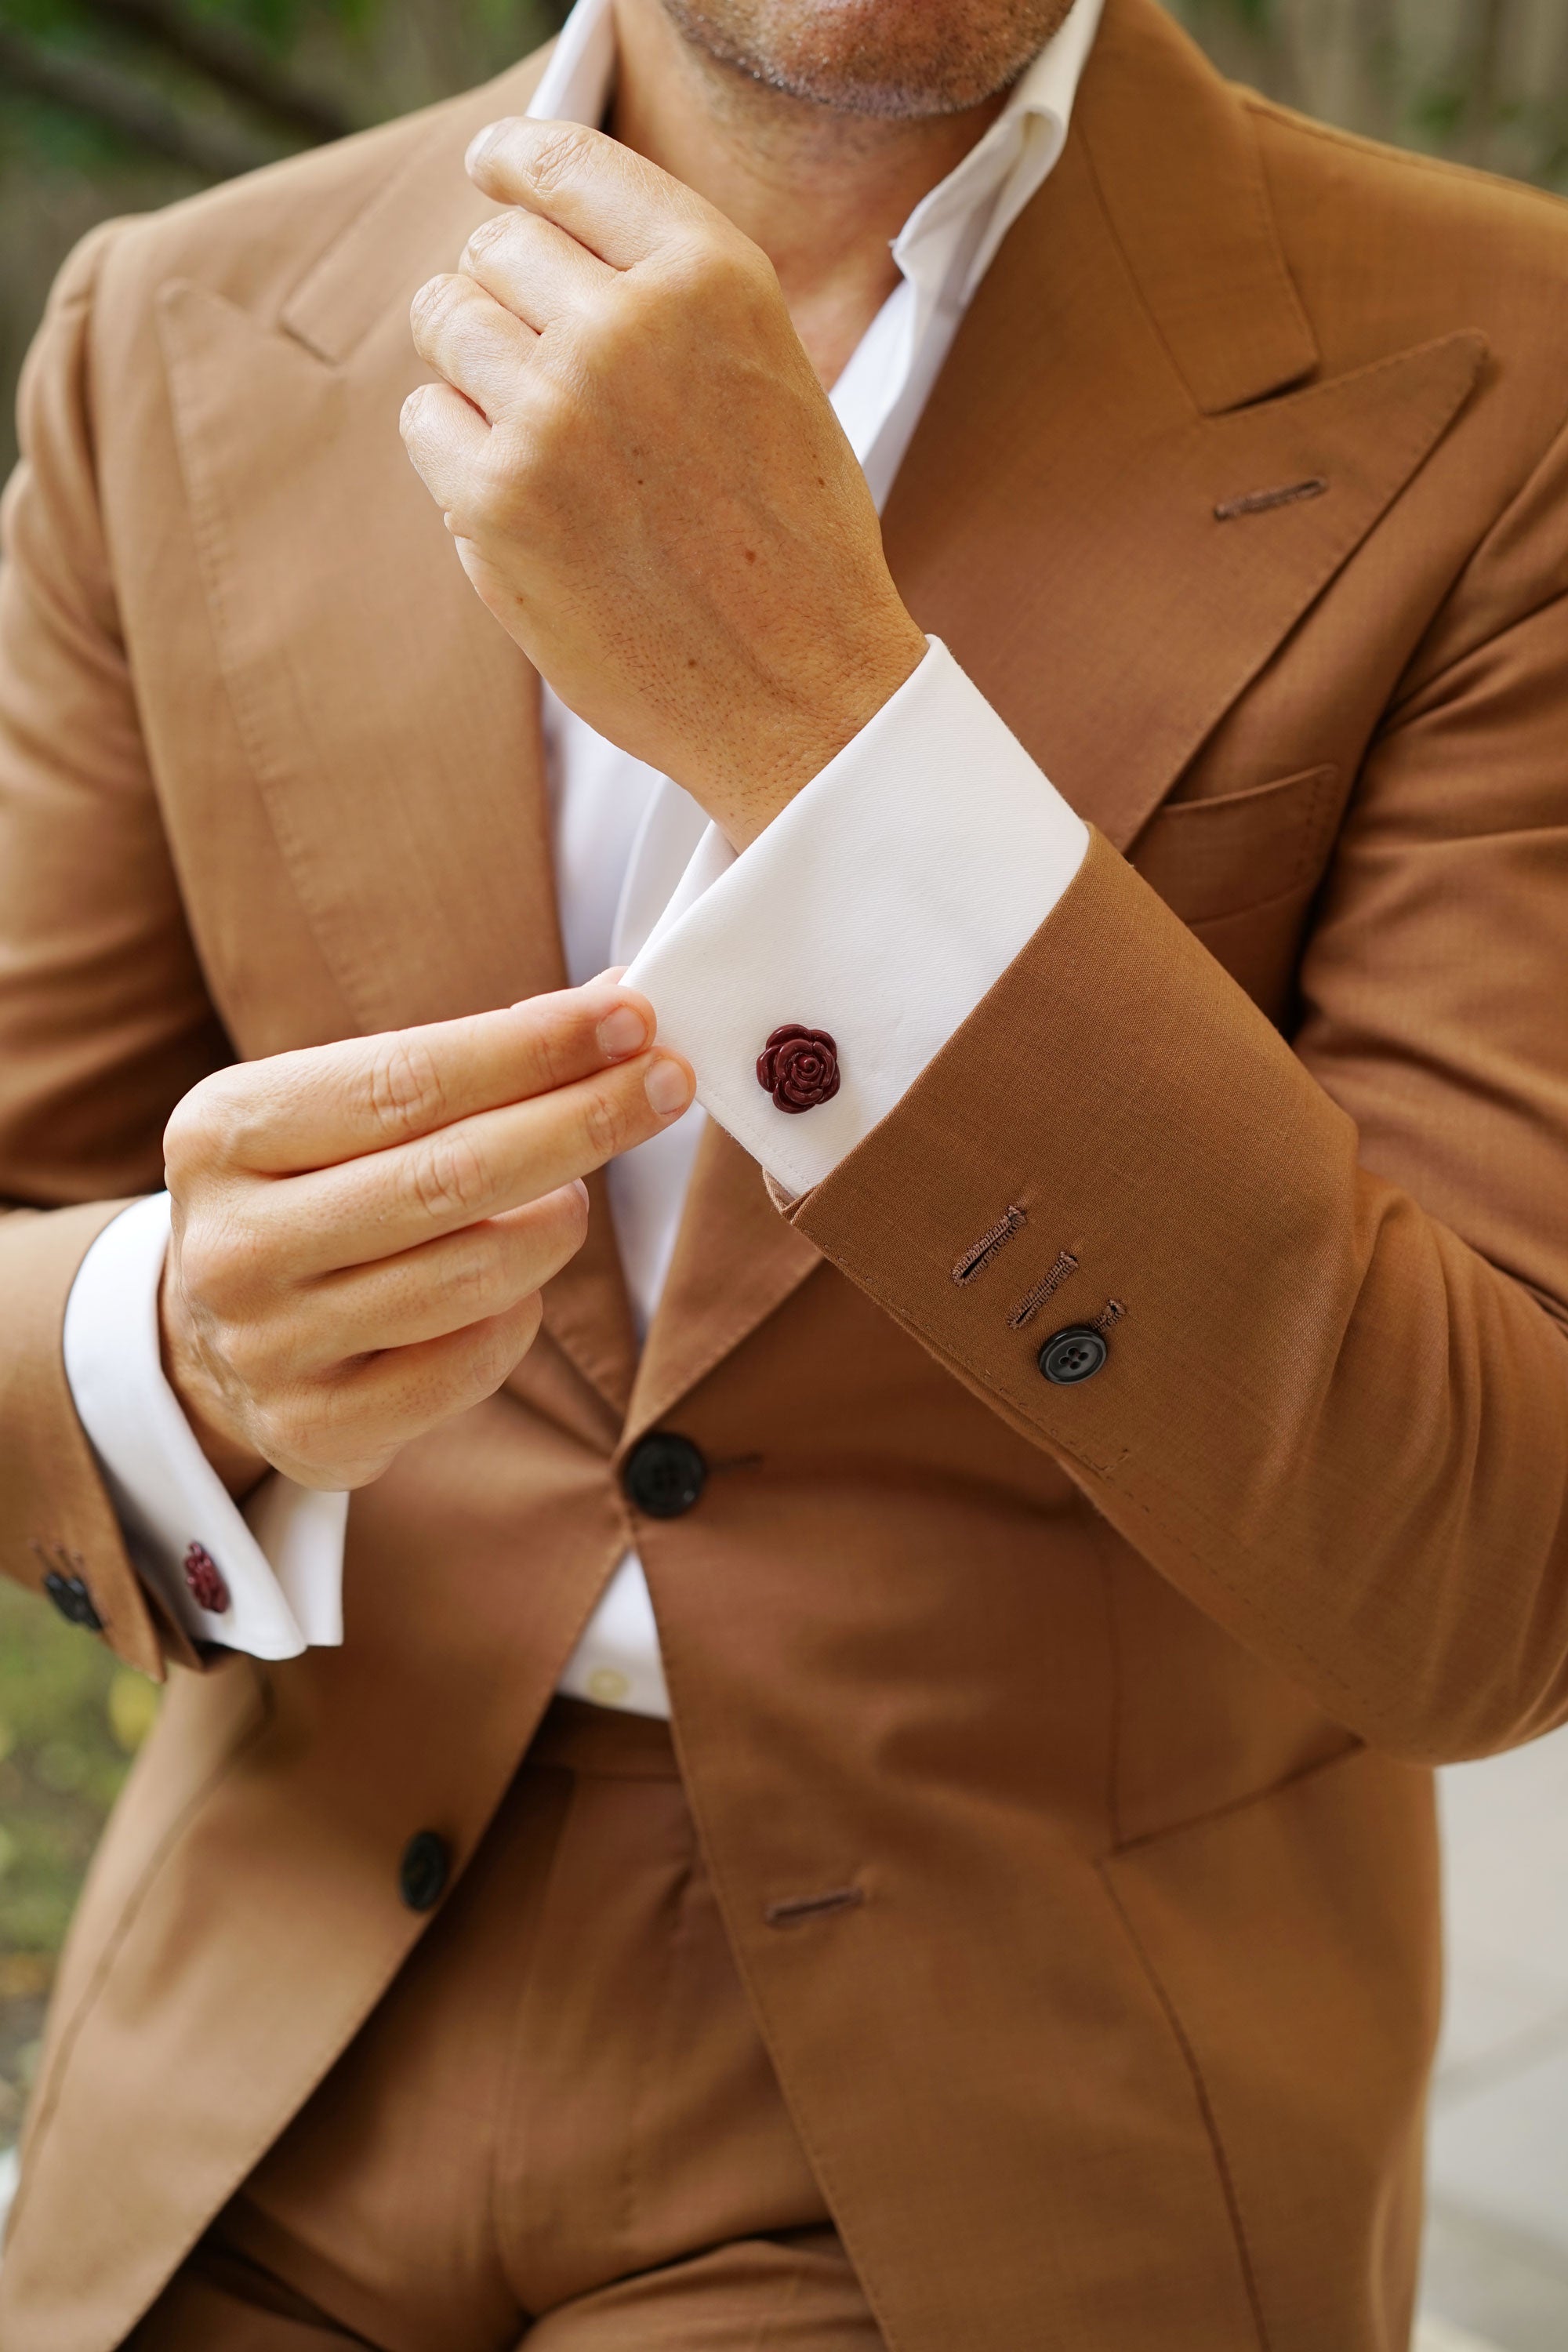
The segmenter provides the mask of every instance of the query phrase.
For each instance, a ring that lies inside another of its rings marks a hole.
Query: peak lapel
[[[364,1033],[450,1017],[563,985],[535,674],[468,586],[437,510],[406,461],[396,429],[401,399],[426,374],[407,337],[407,299],[426,276],[450,264],[486,205],[461,170],[466,135],[496,108],[494,89],[473,100],[474,126],[455,110],[307,279],[277,328],[188,281],[163,289],[160,326],[182,458],[218,651],[248,759],[290,876],[344,1000]],[[550,1290],[546,1328],[617,1411],[629,1391],[636,1343],[602,1193],[591,1243]]]
[[[1060,790],[1120,847],[1128,845],[1198,747],[1411,478],[1468,396],[1485,352],[1480,338],[1465,333],[1275,397],[1314,367],[1313,342],[1277,248],[1245,109],[1149,0],[1112,0],[1062,162],[1012,231],[967,316],[900,475],[885,520],[887,552],[908,604],[925,628],[942,636]],[[1304,483],[1321,492],[1221,520],[1215,509]]]
[[[1154,0],[1109,0],[1075,112],[1075,131],[1089,155],[1104,216],[1176,371],[1201,413],[1215,414],[1258,400],[1310,375],[1318,364],[1317,342],[1285,265],[1250,119],[1233,90]]]
[[[921,625],[943,637],[1059,788],[1120,846],[1127,846],[1202,742],[1423,461],[1466,399],[1483,357],[1479,338],[1462,334],[1320,384],[1313,336],[1281,257],[1247,110],[1152,0],[1110,0],[1063,159],[1005,241],[961,330],[889,499],[884,534],[893,572]],[[631,1399],[628,1434],[650,1425],[778,1307],[820,1261],[771,1207],[756,1164],[715,1129],[700,1155],[673,1266]],[[1214,510],[1237,499],[1321,478],[1321,495],[1219,521]]]
[[[647,1337],[628,1409],[624,1439],[629,1443],[657,1421],[777,1308],[823,1261],[817,1249],[773,1208],[759,1165],[716,1122],[708,1122],[698,1153],[669,1273]]]
[[[468,587],[437,511],[406,462],[395,430],[400,400],[424,373],[391,320],[340,369],[202,288],[178,282],[163,289],[160,320],[181,449],[219,652],[247,756],[284,858],[342,994],[363,1031],[447,1017],[560,982],[534,675]]]

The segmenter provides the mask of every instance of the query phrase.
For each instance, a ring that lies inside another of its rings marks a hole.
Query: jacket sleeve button
[[[50,1570],[45,1573],[42,1581],[43,1590],[58,1612],[68,1622],[92,1632],[103,1631],[103,1621],[93,1601],[89,1588],[82,1576]]]
[[[398,1877],[399,1895],[405,1906],[419,1914],[436,1907],[447,1887],[451,1871],[451,1851],[445,1838],[432,1830],[420,1830],[410,1838],[401,1858]]]
[[[1039,1351],[1037,1361],[1040,1371],[1049,1382],[1063,1385],[1076,1384],[1091,1377],[1104,1365],[1110,1350],[1102,1333],[1089,1326],[1065,1327],[1047,1339]]]

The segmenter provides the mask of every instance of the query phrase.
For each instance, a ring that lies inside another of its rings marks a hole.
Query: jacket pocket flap
[[[1325,764],[1230,794],[1168,803],[1154,814],[1130,852],[1131,864],[1166,902],[1189,923],[1202,922],[1315,884],[1338,812],[1337,768]]]

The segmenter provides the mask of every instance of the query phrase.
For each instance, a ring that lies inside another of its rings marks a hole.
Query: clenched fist
[[[602,735],[681,783],[742,846],[858,731],[922,659],[926,640],[900,601],[883,556],[879,520],[860,469],[794,329],[773,267],[762,250],[694,192],[605,134],[571,125],[510,118],[476,140],[468,168],[484,193],[513,207],[476,230],[454,274],[431,279],[414,301],[415,341],[444,381],[411,394],[402,419],[407,451],[445,513],[468,573],[487,604],[563,700]]]
[[[202,1081],[178,1106],[164,1138],[174,1225],[161,1301],[168,1375],[209,1458],[236,1494],[274,1466],[307,1487],[354,1488],[374,1479],[405,1443],[498,1390],[532,1342],[541,1322],[541,1287],[579,1248],[587,1226],[584,1174],[669,1125],[689,1105],[694,1085],[686,1063],[650,1045],[656,1022],[647,1000],[606,980],[486,1014],[243,1064]]]

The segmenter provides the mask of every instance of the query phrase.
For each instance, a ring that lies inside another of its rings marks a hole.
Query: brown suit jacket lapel
[[[1151,0],[1111,0],[1062,163],[1012,231],[969,312],[896,484],[884,525],[889,562],[915,617],[945,640],[1058,786],[1120,848],[1130,844],[1204,741],[1439,440],[1476,381],[1485,346],[1464,333],[1269,399],[1313,370],[1317,354],[1277,246],[1246,112]],[[1321,483],[1316,495],[1221,520],[1215,510],[1251,495]]]
[[[402,396],[426,375],[408,340],[406,302],[424,277],[452,263],[473,223],[491,210],[462,173],[464,125],[449,121],[307,275],[273,325],[186,283],[165,288],[160,321],[187,489],[196,519],[217,646],[244,741],[279,846],[341,992],[365,1033],[450,1016],[564,985],[534,673],[471,593],[437,510],[404,456],[395,426]],[[637,1349],[603,1195],[589,1244],[549,1292],[550,1335],[618,1414],[629,1391]],[[474,99],[475,123],[528,101],[536,61]]]
[[[1481,361],[1479,340],[1462,335],[1272,399],[1312,375],[1318,355],[1275,239],[1248,117],[1151,0],[1110,0],[1063,162],[1010,234],[966,320],[903,467],[885,519],[889,562],[916,617],[944,637],[1061,790],[1121,847],[1131,842],[1206,736],[1402,488],[1462,404]],[[301,281],[273,326],[188,286],[166,289],[164,335],[188,484],[202,531],[215,625],[243,733],[284,855],[343,995],[367,1030],[507,1001],[562,982],[532,675],[473,596],[395,436],[397,403],[422,373],[406,340],[406,299],[487,209],[461,175],[461,132],[448,122]],[[603,1196],[590,1246],[550,1290],[547,1328],[635,1435],[758,1326],[818,1264],[815,1251],[771,1210],[753,1163],[717,1134],[705,1139],[670,1279],[639,1365]],[[1215,508],[1240,496],[1321,479],[1319,496],[1220,522]],[[474,125],[527,100],[533,65],[474,100]]]
[[[700,1145],[666,1285],[648,1331],[629,1405],[623,1442],[632,1443],[741,1344],[823,1263],[820,1254],[772,1204],[759,1166],[724,1130],[710,1121]]]
[[[1249,122],[1238,102],[1152,0],[1110,0],[1063,160],[1009,236],[964,321],[900,474],[884,520],[888,557],[910,610],[950,646],[1060,790],[1121,848],[1129,845],[1212,729],[1397,494],[1463,404],[1481,362],[1480,339],[1462,335],[1270,401],[1315,370],[1318,352],[1279,249]],[[648,1426],[781,1304],[820,1261],[770,1206],[756,1166],[726,1138],[712,1136],[699,1162],[666,1295],[647,1341],[626,1434]],[[1237,497],[1321,478],[1321,496],[1221,522],[1214,509]]]

